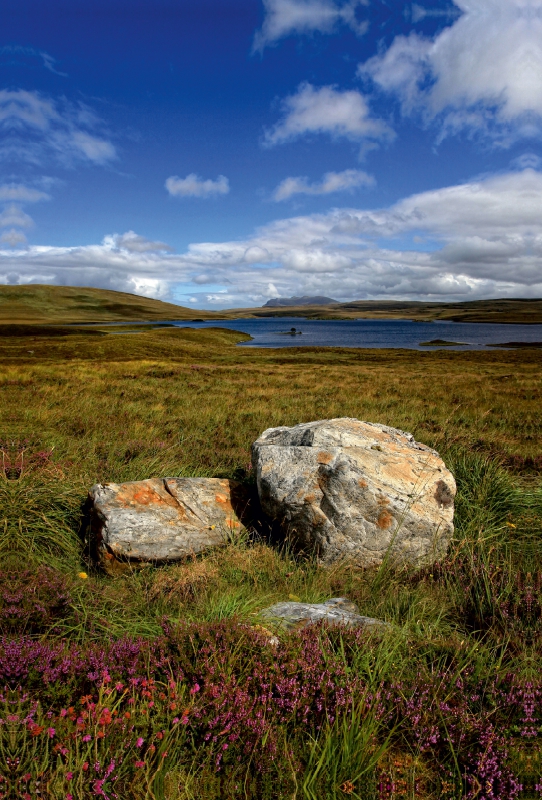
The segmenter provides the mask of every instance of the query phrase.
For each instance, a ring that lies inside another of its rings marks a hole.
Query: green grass
[[[3,405],[4,452],[19,480],[0,482],[0,499],[6,520],[3,544],[21,542],[27,557],[56,565],[62,561],[74,575],[81,567],[80,518],[87,490],[96,482],[136,480],[156,476],[208,476],[233,477],[250,482],[250,444],[265,428],[323,418],[349,416],[399,427],[441,451],[460,483],[456,516],[457,535],[465,541],[476,541],[483,527],[485,542],[511,540],[506,514],[513,513],[515,496],[537,496],[529,481],[538,481],[540,420],[535,408],[540,395],[539,356],[532,353],[417,353],[410,351],[369,351],[314,348],[293,351],[240,349],[233,346],[243,335],[223,330],[164,329],[130,337],[96,341],[84,335],[36,339],[33,355],[25,354],[17,339],[4,344]],[[244,616],[291,593],[313,602],[338,593],[353,594],[366,614],[422,625],[446,626],[453,615],[450,588],[418,586],[419,596],[408,587],[376,592],[361,574],[319,570],[313,563],[298,563],[263,543],[253,545],[245,542],[191,564],[141,572],[117,580],[120,610],[109,580],[97,574],[93,580],[105,592],[95,616],[109,619],[109,629],[156,632],[159,615],[167,612],[210,621],[234,615]],[[158,591],[153,584],[174,585],[177,573],[180,586],[194,573],[194,588]],[[85,621],[77,632],[78,637],[92,628]],[[101,636],[102,623],[91,634]],[[127,605],[124,594],[133,594]]]
[[[458,678],[466,670],[489,682],[511,670],[528,677],[533,675],[533,642],[539,627],[525,611],[525,587],[541,569],[539,537],[542,508],[540,441],[541,353],[523,351],[478,353],[316,349],[260,350],[234,347],[245,335],[225,330],[161,329],[129,337],[77,335],[1,338],[1,393],[0,550],[4,563],[14,569],[46,563],[64,574],[73,596],[69,611],[38,636],[74,643],[102,642],[128,635],[153,639],[161,634],[164,615],[172,622],[244,622],[256,627],[260,609],[291,595],[312,603],[343,594],[356,602],[362,614],[388,620],[394,633],[355,653],[344,651],[345,663],[374,690],[384,682],[447,670]],[[89,559],[85,545],[84,506],[87,491],[94,482],[135,480],[156,476],[212,476],[238,478],[251,486],[250,444],[267,427],[342,416],[354,417],[410,430],[418,440],[438,449],[457,478],[456,532],[445,564],[419,571],[387,565],[366,572],[343,563],[328,569],[256,534],[244,536],[222,548],[181,564],[103,575]],[[393,776],[398,789],[385,797],[427,800],[439,797],[438,771],[429,754],[413,751],[394,730],[356,708],[316,734],[286,733],[281,766],[284,793],[268,797],[343,798],[352,782],[352,797],[378,798],[377,775]],[[130,797],[196,798],[263,797],[261,784],[252,786],[247,764],[220,777],[179,739],[179,764],[131,786]],[[63,772],[57,772],[54,796],[64,796]],[[305,767],[301,775],[294,765],[300,759]],[[246,795],[234,794],[240,781]],[[522,758],[519,745],[510,758]]]

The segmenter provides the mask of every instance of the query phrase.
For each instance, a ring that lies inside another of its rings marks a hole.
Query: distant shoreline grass
[[[510,800],[540,796],[535,786],[542,783],[539,710],[540,625],[542,488],[540,352],[523,350],[482,352],[361,350],[332,348],[236,349],[241,333],[222,329],[163,329],[126,337],[77,335],[0,338],[0,553],[0,672],[6,688],[0,697],[0,797],[23,796],[85,800],[97,797],[230,800],[353,799],[363,800]],[[458,481],[455,537],[445,561],[423,570],[383,568],[364,571],[345,563],[328,570],[267,536],[264,523],[225,547],[180,564],[104,576],[88,556],[84,511],[86,492],[93,483],[171,475],[231,477],[253,486],[249,445],[266,427],[347,415],[399,427],[440,451]],[[377,637],[322,627],[292,634],[281,633],[275,650],[258,626],[257,611],[291,594],[312,603],[344,594],[356,602],[362,614],[388,620],[392,633]]]

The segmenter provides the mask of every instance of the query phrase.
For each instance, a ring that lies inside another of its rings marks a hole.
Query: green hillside
[[[0,286],[0,323],[35,324],[60,324],[64,323],[169,320],[218,319],[214,312],[194,310],[181,306],[131,294],[102,289],[41,285]]]

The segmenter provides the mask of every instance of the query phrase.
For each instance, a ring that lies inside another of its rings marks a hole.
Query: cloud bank
[[[184,254],[169,253],[162,242],[152,242],[132,232],[106,237],[101,244],[68,248],[36,246],[13,252],[0,250],[0,280],[98,286],[169,298],[179,285],[202,306],[227,307],[261,304],[272,295],[325,294],[342,299],[373,297],[453,299],[472,299],[497,296],[534,297],[542,294],[542,224],[540,214],[542,174],[530,168],[485,179],[413,195],[386,209],[362,210],[351,208],[335,209],[327,213],[281,219],[259,229],[243,241],[192,244]]]

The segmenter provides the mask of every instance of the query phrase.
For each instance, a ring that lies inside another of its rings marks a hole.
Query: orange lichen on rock
[[[139,482],[131,484],[125,484],[123,490],[118,493],[117,498],[117,503],[128,505],[132,505],[147,506],[162,501],[161,497],[153,486],[149,485],[144,482]]]
[[[89,493],[91,504],[92,528],[96,548],[101,551],[101,562],[108,565],[110,561],[104,553],[113,554],[122,561],[155,563],[179,560],[218,545],[226,545],[228,538],[225,531],[239,530],[243,526],[233,507],[238,500],[244,510],[249,503],[241,486],[232,480],[209,478],[163,478],[117,484],[97,484]],[[237,497],[232,504],[232,491]]]
[[[381,530],[385,530],[392,526],[393,521],[393,517],[389,512],[385,510],[381,510],[378,516],[377,525]]]

